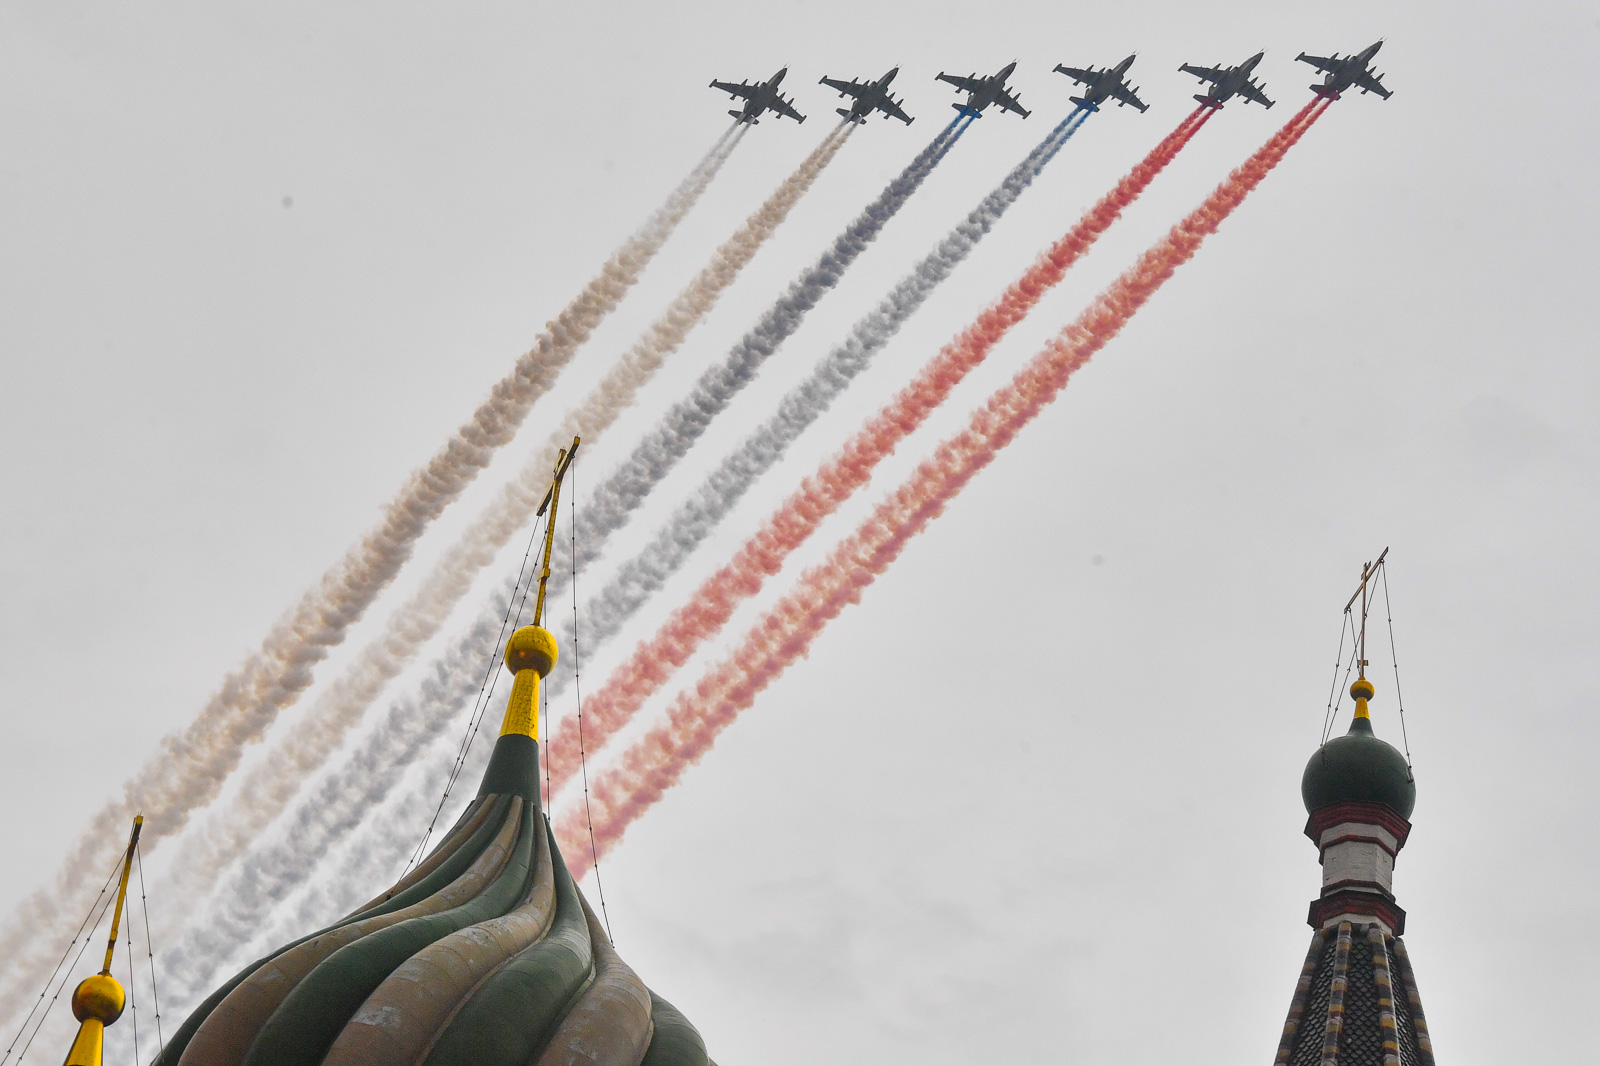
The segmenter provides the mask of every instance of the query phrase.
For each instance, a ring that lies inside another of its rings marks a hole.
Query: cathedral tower
[[[1402,938],[1407,917],[1392,891],[1395,860],[1409,836],[1416,792],[1412,771],[1402,754],[1374,734],[1368,707],[1376,689],[1363,675],[1350,686],[1357,707],[1347,734],[1330,740],[1313,754],[1303,774],[1302,795],[1309,817],[1304,833],[1318,846],[1322,871],[1322,892],[1310,905],[1308,920],[1314,931],[1277,1051],[1275,1066],[1433,1066],[1434,1058],[1413,969]]]

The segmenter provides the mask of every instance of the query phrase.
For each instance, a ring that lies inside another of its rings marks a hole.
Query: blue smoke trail
[[[623,565],[612,581],[588,602],[582,614],[584,647],[589,651],[616,634],[646,600],[676,572],[761,475],[779,461],[789,445],[833,403],[971,251],[1029,186],[1093,112],[1080,107],[1074,110],[869,313],[856,323],[848,337],[818,364],[810,376],[784,398],[774,416],[736,449],[677,510],[641,552]],[[564,671],[547,681],[551,698],[560,693],[570,678],[570,671]],[[571,646],[576,635],[570,622],[565,631],[565,646]]]

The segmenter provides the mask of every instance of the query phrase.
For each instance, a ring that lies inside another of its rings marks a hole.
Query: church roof
[[[1414,975],[1402,939],[1386,933],[1380,925],[1343,921],[1315,932],[1296,989],[1275,1060],[1275,1066],[1433,1066],[1434,1059]]]
[[[1307,765],[1301,791],[1309,814],[1306,833],[1319,848],[1323,884],[1320,896],[1311,903],[1308,920],[1315,930],[1291,1004],[1273,1066],[1434,1066],[1432,1049],[1416,981],[1402,938],[1406,915],[1393,897],[1394,862],[1410,834],[1416,787],[1406,758],[1372,733],[1368,705],[1375,687],[1363,676],[1350,688],[1357,705],[1350,733],[1321,747]]]
[[[476,798],[429,856],[394,886],[348,916],[283,947],[250,965],[201,1003],[155,1062],[159,1066],[549,1066],[578,1062],[622,1066],[709,1066],[700,1034],[672,1005],[652,992],[618,955],[568,871],[539,800],[536,708],[539,683],[555,661],[555,642],[547,631],[530,625],[514,633],[505,652],[515,680],[503,727]]]

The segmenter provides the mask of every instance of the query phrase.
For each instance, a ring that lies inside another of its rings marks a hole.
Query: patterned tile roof
[[[1401,938],[1389,934],[1377,923],[1361,924],[1344,921],[1315,931],[1288,1014],[1273,1066],[1434,1066],[1431,1044],[1414,976]]]

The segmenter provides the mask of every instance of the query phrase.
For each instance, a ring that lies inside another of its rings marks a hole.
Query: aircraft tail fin
[[[1210,106],[1216,109],[1220,109],[1220,105],[1209,96],[1204,94],[1195,94],[1193,98],[1202,104]]]
[[[1069,97],[1070,101],[1076,104],[1081,108],[1093,112],[1099,110],[1098,105],[1087,101],[1086,97]]]
[[[864,117],[856,115],[849,109],[845,108],[837,108],[836,113],[847,120],[857,124],[865,124]]]
[[[748,121],[751,125],[756,124],[757,120],[748,118],[742,110],[731,109],[727,112],[731,116],[742,121]]]
[[[1340,98],[1340,93],[1330,90],[1324,83],[1317,83],[1310,86],[1311,91],[1320,98],[1330,100],[1336,100]]]

